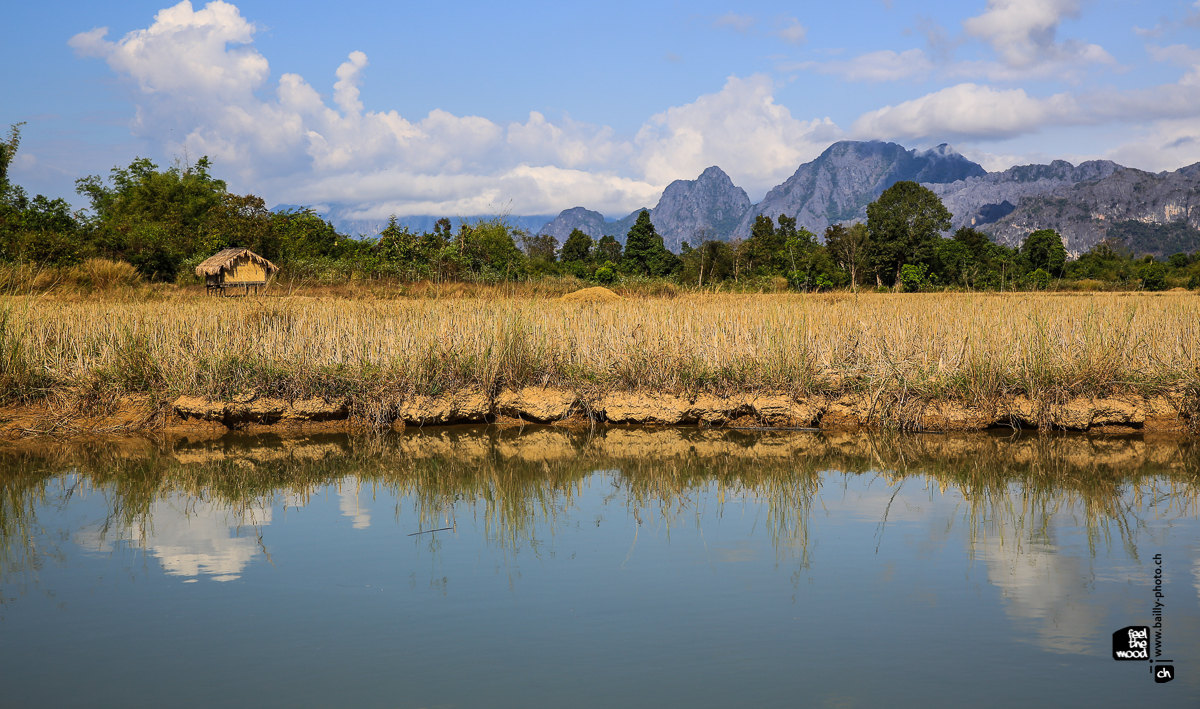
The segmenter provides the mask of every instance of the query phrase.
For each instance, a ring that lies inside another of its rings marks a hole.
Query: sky
[[[717,164],[756,201],[837,140],[888,140],[916,149],[946,143],[990,170],[1057,159],[1106,159],[1149,171],[1171,170],[1200,161],[1200,0],[1029,0],[778,2],[437,3],[391,2],[326,3],[267,0],[93,3],[49,1],[6,8],[6,41],[0,44],[0,130],[24,121],[12,178],[30,191],[84,205],[74,181],[146,157],[163,167],[207,156],[233,192],[258,194],[269,204],[310,205],[351,220],[426,215],[552,214],[580,205],[614,218],[656,203],[665,186]]]

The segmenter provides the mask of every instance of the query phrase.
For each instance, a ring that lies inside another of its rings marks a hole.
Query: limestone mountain
[[[999,243],[1011,246],[1019,245],[1030,232],[1040,229],[1054,229],[1062,235],[1069,254],[1078,256],[1106,238],[1121,242],[1136,253],[1163,257],[1180,251],[1190,253],[1200,248],[1200,162],[1172,172],[1152,173],[1130,168],[1119,168],[1100,179],[1062,186],[1043,193],[1024,197],[1010,213],[981,229]]]
[[[577,229],[597,240],[602,236],[615,233],[610,225],[614,223],[607,221],[601,213],[589,210],[583,207],[575,207],[563,211],[552,220],[539,228],[538,235],[551,235],[561,244],[565,243],[571,232]]]
[[[717,166],[706,169],[696,180],[676,180],[666,187],[656,207],[649,210],[652,223],[668,249],[678,252],[682,241],[696,245],[698,240],[727,239],[752,204],[744,190],[734,185],[726,173]],[[580,207],[565,210],[537,232],[552,235],[563,244],[573,229],[578,229],[596,239],[604,235],[613,235],[622,243],[641,210],[637,210],[620,220],[608,221],[599,213]]]
[[[1048,193],[1056,189],[1105,178],[1122,169],[1117,163],[1104,160],[1083,162],[1078,167],[1062,160],[1056,160],[1047,165],[1034,164],[1013,167],[1003,171],[974,176],[948,183],[932,183],[924,185],[940,196],[949,211],[953,214],[952,229],[966,226],[979,228],[997,221],[1013,211],[1021,199]]]
[[[726,173],[717,166],[707,168],[696,180],[677,180],[668,185],[656,207],[650,212],[651,220],[669,250],[678,252],[682,242],[686,241],[695,247],[704,240],[722,239],[726,240],[753,205],[743,189],[734,185]]]
[[[908,150],[895,143],[876,141],[841,141],[832,145],[813,161],[802,164],[788,180],[768,192],[763,201],[748,211],[733,233],[733,237],[748,238],[756,215],[763,214],[775,219],[781,214],[796,217],[798,225],[820,235],[829,224],[865,219],[867,205],[897,181],[909,180],[921,183],[948,183],[988,174],[983,167],[967,159],[945,143],[927,151]]]

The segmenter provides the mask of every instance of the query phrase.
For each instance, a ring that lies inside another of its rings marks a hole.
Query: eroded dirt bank
[[[19,407],[0,410],[0,432],[9,437],[37,435],[175,429],[289,429],[344,430],[474,423],[586,425],[592,423],[660,425],[693,425],[735,428],[817,428],[829,430],[864,428],[894,428],[918,431],[969,431],[1000,427],[1112,432],[1136,431],[1195,432],[1197,421],[1194,402],[1181,392],[1149,397],[1137,395],[1044,401],[1022,396],[998,396],[985,403],[966,404],[949,400],[922,400],[885,392],[799,397],[777,393],[681,396],[643,392],[611,392],[595,395],[554,388],[530,387],[491,395],[485,392],[465,391],[435,396],[420,395],[393,402],[371,402],[367,406],[321,399],[284,400],[247,393],[225,402],[185,396],[168,403],[147,397],[126,399],[90,416],[56,410],[51,406]]]

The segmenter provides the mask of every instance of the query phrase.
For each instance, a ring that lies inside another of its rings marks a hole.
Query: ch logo
[[[1174,669],[1172,665],[1159,665],[1154,668],[1155,683],[1163,683],[1170,682],[1174,677]]]

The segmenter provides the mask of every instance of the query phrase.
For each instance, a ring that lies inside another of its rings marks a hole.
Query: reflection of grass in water
[[[1023,543],[1044,537],[1053,514],[1078,514],[1093,550],[1118,538],[1132,555],[1143,509],[1159,515],[1196,515],[1200,509],[1200,451],[1192,441],[1171,439],[1156,443],[1134,439],[1044,435],[1009,438],[983,434],[933,436],[722,431],[610,429],[588,434],[541,427],[522,431],[492,428],[421,431],[378,437],[227,437],[210,443],[153,445],[137,439],[8,450],[0,476],[0,523],[6,567],[28,567],[37,506],[66,501],[67,489],[53,489],[47,482],[67,471],[78,470],[85,486],[105,496],[109,526],[150,528],[153,502],[169,494],[232,508],[235,513],[280,504],[305,504],[310,495],[351,475],[364,485],[409,501],[422,529],[446,526],[464,512],[482,515],[485,533],[493,543],[513,547],[535,541],[543,525],[552,535],[556,521],[575,504],[593,470],[620,470],[609,498],[627,506],[634,515],[655,514],[670,529],[693,515],[699,501],[759,501],[766,507],[768,531],[778,553],[807,560],[809,512],[825,471],[884,475],[895,482],[919,477],[943,490],[958,489],[964,498],[964,519],[976,540],[996,535],[1003,543]]]

